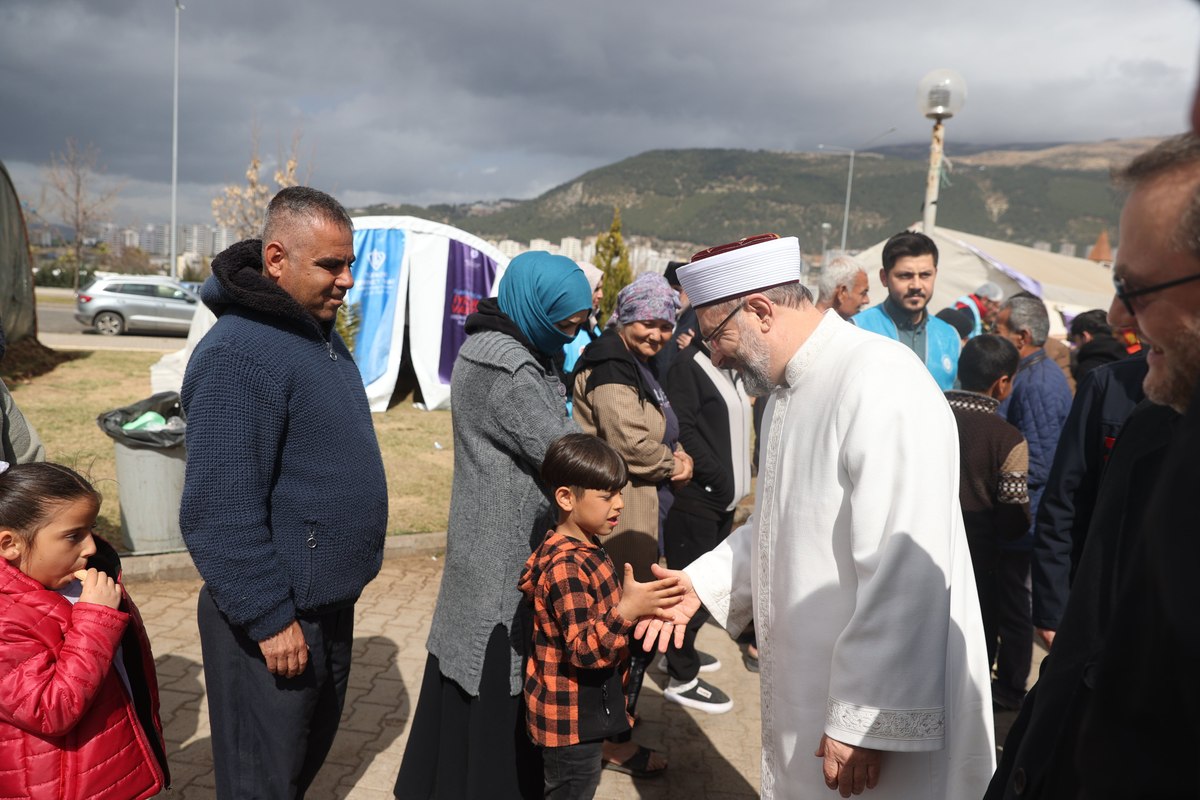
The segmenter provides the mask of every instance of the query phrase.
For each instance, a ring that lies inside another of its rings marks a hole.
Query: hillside
[[[626,235],[648,237],[659,242],[704,246],[767,230],[799,236],[808,252],[821,249],[823,223],[831,223],[826,242],[833,247],[840,242],[848,163],[844,155],[722,149],[653,150],[591,171],[536,198],[427,208],[375,206],[354,211],[365,214],[410,214],[448,223],[487,238],[526,241],[536,236],[556,241],[565,236],[588,237],[608,228],[614,205],[620,207]],[[1109,178],[1109,166],[1122,163],[1154,140],[982,148],[965,144],[949,150],[952,167],[940,192],[938,225],[1025,244],[1074,242],[1082,255],[1103,229],[1116,239],[1120,197]],[[847,246],[862,249],[921,219],[927,152],[911,145],[856,154]]]

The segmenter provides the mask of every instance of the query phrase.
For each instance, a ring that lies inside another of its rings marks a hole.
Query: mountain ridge
[[[685,251],[767,230],[799,236],[807,253],[840,244],[848,164],[845,153],[693,148],[651,150],[590,170],[529,200],[509,199],[452,205],[376,205],[354,210],[355,214],[408,214],[450,224],[486,238],[526,241],[536,237],[555,241],[569,235],[584,238],[608,230],[614,205],[621,210],[624,234]],[[1110,171],[1161,139],[1146,137],[1102,142],[1020,144],[980,146],[963,143],[949,147],[939,198],[939,225],[1023,244],[1071,242],[1084,253],[1104,230],[1115,241],[1122,194],[1111,182]],[[847,244],[849,250],[863,249],[921,219],[929,145],[895,145],[856,152]]]

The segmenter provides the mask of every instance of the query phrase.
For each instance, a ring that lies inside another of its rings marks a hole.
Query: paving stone
[[[312,798],[389,799],[407,740],[408,727],[428,655],[424,648],[441,576],[442,561],[419,556],[387,558],[378,579],[368,586],[356,610],[355,656],[341,729],[325,764],[308,795]],[[712,676],[713,682],[736,698],[737,709],[724,719],[682,709],[661,699],[661,681],[648,679],[639,705],[643,720],[635,732],[635,740],[668,753],[672,767],[661,780],[638,780],[606,770],[596,797],[606,800],[640,797],[649,800],[681,796],[697,800],[720,788],[723,798],[756,796],[759,760],[758,676],[742,669],[738,648],[722,631],[707,625],[700,633],[701,648],[718,654],[726,666]],[[196,601],[202,582],[137,580],[129,584],[145,620],[159,669],[160,691],[176,800],[212,800],[213,786],[207,707],[195,615]]]

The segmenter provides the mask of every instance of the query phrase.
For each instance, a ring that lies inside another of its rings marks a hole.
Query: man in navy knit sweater
[[[380,567],[387,520],[387,491],[382,461],[360,374],[333,323],[353,279],[352,221],[330,195],[305,187],[290,187],[278,193],[269,205],[262,240],[241,241],[216,257],[201,296],[219,319],[192,354],[182,388],[188,457],[180,520],[185,541],[205,584],[198,601],[198,620],[209,704],[217,798],[303,798],[334,740],[345,696],[351,657],[354,603]]]

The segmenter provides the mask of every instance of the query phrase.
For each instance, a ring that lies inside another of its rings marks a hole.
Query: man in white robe
[[[869,789],[875,798],[980,798],[995,765],[989,672],[977,598],[958,497],[959,453],[955,420],[942,394],[920,360],[905,346],[818,311],[799,282],[800,260],[797,240],[776,238],[701,252],[678,275],[694,302],[716,366],[739,369],[750,393],[768,394],[755,514],[720,546],[679,573],[655,567],[657,574],[679,575],[695,589],[676,612],[676,628],[702,602],[725,629],[737,634],[753,616],[758,639],[762,690],[762,795],[766,798],[824,798],[832,788],[847,796]],[[668,624],[657,643],[665,648]]]

